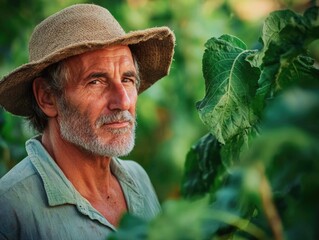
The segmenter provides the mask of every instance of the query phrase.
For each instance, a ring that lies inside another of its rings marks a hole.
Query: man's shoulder
[[[29,157],[27,157],[21,161],[16,165],[0,179],[0,198],[9,191],[14,189],[16,193],[16,189],[23,185],[27,179],[35,175],[35,170],[31,162]],[[24,189],[26,188],[22,188],[20,189]]]

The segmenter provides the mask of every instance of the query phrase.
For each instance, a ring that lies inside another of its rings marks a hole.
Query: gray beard
[[[63,96],[58,103],[60,110],[60,116],[59,120],[60,132],[63,139],[77,146],[86,152],[93,155],[107,157],[119,157],[128,155],[132,150],[135,144],[135,136],[136,122],[129,111],[117,111],[108,115],[100,116],[95,123],[95,127],[91,125],[86,114],[81,114],[76,108],[66,101]],[[104,144],[101,138],[94,133],[94,128],[100,128],[102,127],[112,135],[112,140],[106,144]],[[131,124],[127,127],[118,129],[108,128],[103,124],[119,120],[128,120]]]

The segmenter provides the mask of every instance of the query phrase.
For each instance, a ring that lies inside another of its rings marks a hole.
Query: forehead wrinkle
[[[79,82],[84,79],[88,78],[91,74],[87,72],[104,73],[110,78],[110,72],[116,69],[123,68],[127,68],[129,69],[120,75],[138,77],[133,59],[130,51],[129,54],[124,54],[122,50],[114,55],[102,54],[105,49],[101,50],[101,54],[97,54],[97,51],[89,52],[71,57],[65,60],[70,71],[71,75],[71,82],[76,83],[74,82]],[[116,49],[110,49],[106,52],[114,52]]]

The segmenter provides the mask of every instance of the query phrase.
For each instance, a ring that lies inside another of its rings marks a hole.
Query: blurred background
[[[262,29],[262,22],[271,11],[288,8],[300,13],[317,1],[295,0],[151,0],[93,0],[89,1],[73,0],[0,0],[0,74],[1,78],[20,65],[28,62],[28,40],[35,26],[46,17],[66,7],[76,3],[93,3],[106,7],[115,17],[126,31],[142,29],[157,26],[169,26],[176,34],[176,45],[174,59],[169,76],[164,78],[147,91],[140,95],[137,108],[138,124],[136,146],[132,153],[124,159],[132,159],[140,163],[148,172],[161,201],[179,197],[180,186],[186,154],[192,145],[207,132],[200,120],[195,107],[195,103],[203,98],[205,93],[201,62],[205,43],[210,37],[218,37],[223,34],[232,34],[243,40],[249,49],[260,47],[258,40]],[[24,119],[12,115],[0,109],[0,177],[26,156],[24,142],[35,134]]]

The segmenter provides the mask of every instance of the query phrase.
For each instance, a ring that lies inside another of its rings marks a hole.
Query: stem
[[[208,219],[215,219],[219,221],[235,227],[249,234],[257,239],[266,239],[266,236],[262,229],[261,229],[253,224],[248,220],[244,219],[232,214],[227,212],[214,209],[213,212],[214,214],[209,215]]]
[[[260,172],[261,172],[260,192],[263,206],[264,208],[265,214],[268,220],[273,233],[273,235],[275,238],[275,240],[283,240],[283,232],[282,223],[275,206],[272,200],[272,194],[270,185],[266,176],[265,175],[263,167]]]

